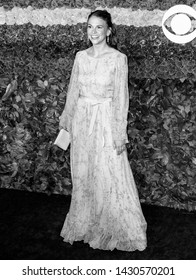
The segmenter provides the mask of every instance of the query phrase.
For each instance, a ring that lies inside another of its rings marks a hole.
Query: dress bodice
[[[80,90],[80,95],[88,97],[96,97],[96,98],[100,97],[105,98],[112,97],[114,91],[115,69],[115,64],[117,53],[115,52],[108,55],[104,57],[99,58],[95,58],[88,55],[86,51],[81,51],[79,58],[79,71],[78,78]]]

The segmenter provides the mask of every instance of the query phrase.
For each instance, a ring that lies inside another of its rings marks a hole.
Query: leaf
[[[185,112],[188,113],[190,112],[190,105],[186,105],[188,106],[185,106]]]
[[[163,156],[162,160],[161,161],[163,165],[167,165],[169,161],[169,154],[167,153],[166,152]]]
[[[154,96],[151,96],[147,102],[147,106],[148,105],[156,98],[156,95],[152,95]]]
[[[2,101],[4,101],[9,98],[12,93],[16,90],[18,85],[17,80],[14,80],[7,86],[6,91],[2,98]]]
[[[171,122],[169,120],[165,120],[163,126],[166,130],[169,130],[168,124]]]
[[[18,112],[19,110],[19,106],[16,104],[11,105],[14,107],[12,108],[15,108]]]
[[[47,87],[48,85],[48,81],[46,79],[44,82],[44,86]]]
[[[12,164],[13,172],[11,176],[12,178],[15,177],[18,172],[18,166],[17,162],[13,162]]]
[[[14,114],[18,119],[20,117],[19,113],[17,112],[18,111],[14,112]]]
[[[51,85],[51,87],[54,91],[59,90],[59,87],[56,85]]]
[[[161,151],[157,151],[153,154],[152,158],[155,159],[162,159],[163,157],[163,155]]]
[[[16,101],[17,103],[21,101],[21,99],[20,95],[17,95],[16,97]]]
[[[192,162],[195,166],[196,164],[196,158],[194,156],[192,159]]]
[[[71,184],[70,179],[68,178],[64,178],[63,181],[66,186],[70,186]]]
[[[39,87],[45,89],[45,85],[43,81],[41,80],[37,80],[37,83]]]
[[[180,81],[183,83],[186,79],[186,77],[182,77],[184,78],[180,78]]]

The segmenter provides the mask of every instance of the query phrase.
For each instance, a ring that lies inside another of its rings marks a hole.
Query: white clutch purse
[[[67,149],[70,143],[70,136],[69,132],[65,131],[67,130],[61,129],[54,143],[56,145],[62,149],[64,150],[68,150]]]

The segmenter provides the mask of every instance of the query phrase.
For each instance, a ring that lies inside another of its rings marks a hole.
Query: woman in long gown
[[[65,107],[61,116],[59,126],[70,132],[71,136],[71,170],[73,186],[71,204],[62,229],[61,234],[65,242],[71,243],[82,240],[93,248],[108,250],[116,249],[125,251],[144,250],[146,246],[146,222],[142,212],[137,190],[129,163],[125,144],[128,142],[126,130],[129,103],[128,82],[128,68],[126,55],[113,48],[110,43],[113,37],[113,27],[110,14],[106,11],[96,10],[89,15],[87,23],[87,35],[92,44],[90,48],[77,52],[75,59],[69,84]]]

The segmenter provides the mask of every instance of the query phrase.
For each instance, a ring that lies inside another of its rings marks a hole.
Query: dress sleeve
[[[123,54],[117,57],[116,71],[115,76],[115,83],[113,99],[112,106],[112,132],[113,140],[118,141],[125,141],[125,143],[128,143],[127,132],[126,130],[127,126],[127,119],[129,104],[128,78],[128,71],[127,56]]]
[[[75,111],[79,95],[79,88],[78,77],[79,73],[78,56],[78,52],[76,55],[72,69],[71,75],[68,88],[65,106],[63,111],[60,117],[60,120],[59,125],[68,131],[71,132],[72,121]]]

